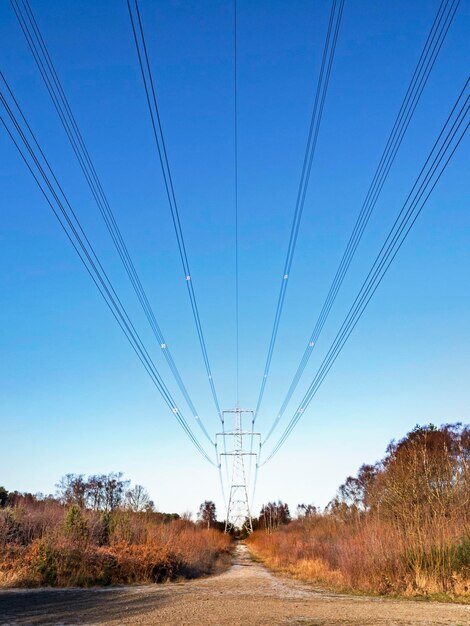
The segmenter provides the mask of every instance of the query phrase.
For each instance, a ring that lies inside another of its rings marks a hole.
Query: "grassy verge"
[[[253,560],[260,562],[275,573],[315,585],[325,590],[349,594],[443,602],[470,604],[470,581],[465,572],[451,573],[447,579],[435,572],[414,571],[410,564],[406,565],[407,554],[402,555],[401,561],[405,564],[402,568],[394,568],[389,565],[393,561],[400,562],[399,554],[376,553],[374,559],[369,560],[364,552],[355,555],[357,560],[354,565],[354,555],[350,554],[342,563],[340,556],[340,538],[321,547],[322,557],[315,555],[316,542],[313,531],[309,539],[305,535],[305,526],[294,522],[289,527],[267,534],[262,531],[255,532],[247,541]],[[337,567],[333,567],[327,556],[332,559],[334,553]]]
[[[209,575],[229,566],[231,555],[231,540],[219,531],[205,528],[186,520],[171,520],[163,523],[157,514],[120,512],[105,514],[71,508],[55,507],[54,511],[1,510],[0,523],[4,539],[0,554],[0,587],[73,586],[85,586],[153,583]]]

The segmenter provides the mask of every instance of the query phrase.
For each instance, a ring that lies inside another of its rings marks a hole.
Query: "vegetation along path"
[[[332,626],[341,625],[432,626],[436,625],[470,626],[470,606],[351,596],[322,591],[289,579],[274,576],[262,565],[251,560],[246,546],[239,545],[231,568],[222,574],[204,579],[159,585],[97,589],[53,589],[0,591],[0,625],[92,624],[121,625],[202,625],[206,626],[225,625],[312,625]]]

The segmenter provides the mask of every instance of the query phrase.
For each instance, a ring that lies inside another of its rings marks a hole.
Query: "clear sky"
[[[11,489],[51,492],[61,474],[119,471],[148,488],[160,511],[196,511],[202,499],[213,499],[222,510],[217,474],[197,453],[169,412],[105,306],[5,133],[0,131],[0,440],[0,483]],[[264,501],[281,498],[294,507],[299,501],[326,505],[340,483],[362,463],[380,459],[388,442],[405,434],[417,423],[470,422],[470,224],[468,170],[470,141],[465,138],[392,267],[323,386],[282,451],[260,472],[254,513]],[[218,429],[192,319],[159,166],[156,158],[125,0],[32,0],[32,6],[131,254],[188,389],[211,432]],[[347,0],[282,321],[258,428],[266,432],[280,405],[322,305],[440,2],[433,0],[382,2]],[[330,4],[325,1],[238,1],[239,203],[241,405],[254,408],[265,361],[299,179]],[[233,3],[183,0],[140,1],[180,212],[214,379],[224,409],[235,405],[233,114]],[[286,417],[286,424],[327,350],[387,232],[393,222],[468,74],[470,1],[462,1],[347,278]],[[45,150],[171,389],[175,388],[95,206],[8,2],[0,2],[0,56],[2,69]]]

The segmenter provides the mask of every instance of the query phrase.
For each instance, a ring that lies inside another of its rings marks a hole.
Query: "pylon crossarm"
[[[257,456],[257,453],[251,452],[243,452],[236,450],[232,452],[226,452],[222,453],[221,452],[219,456]]]

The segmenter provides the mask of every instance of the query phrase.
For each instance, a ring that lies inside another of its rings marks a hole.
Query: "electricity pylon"
[[[251,414],[251,423],[253,422],[254,410],[235,408],[235,409],[223,411],[224,419],[226,414],[233,414],[234,418],[234,427],[232,431],[228,431],[216,434],[216,443],[219,436],[233,438],[233,449],[220,454],[220,457],[224,456],[233,458],[232,471],[225,529],[226,532],[232,529],[244,530],[250,534],[253,529],[247,490],[247,485],[244,458],[245,456],[256,457],[256,453],[244,450],[244,441],[253,437],[260,437],[260,433],[255,433],[251,431],[243,431],[242,419],[244,414]]]

